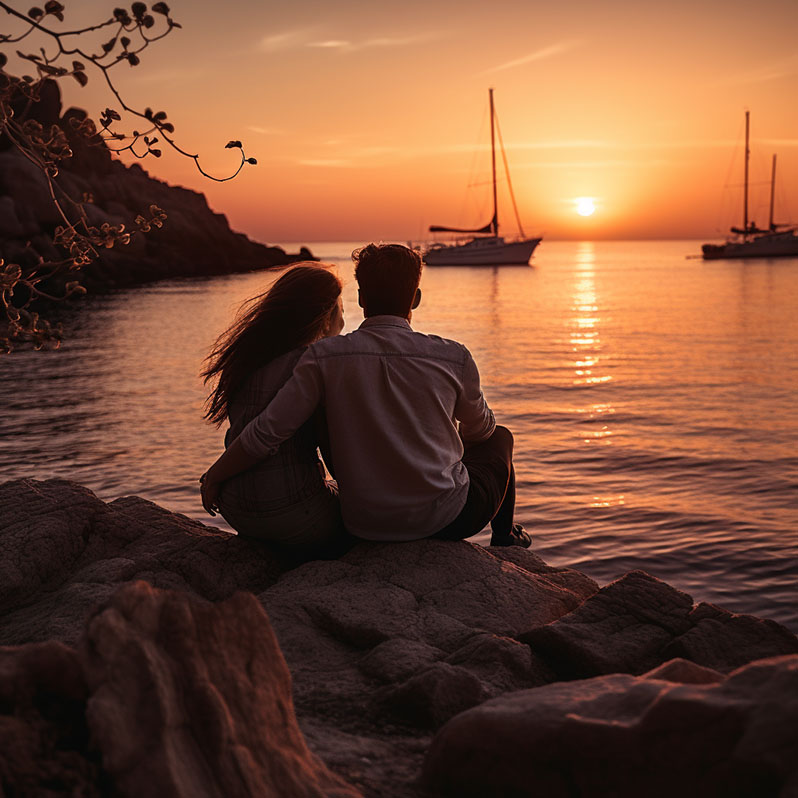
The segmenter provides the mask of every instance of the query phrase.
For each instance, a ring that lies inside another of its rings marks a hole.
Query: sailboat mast
[[[744,178],[744,199],[743,218],[744,222],[743,227],[744,232],[747,233],[749,225],[748,220],[748,199],[749,177],[749,161],[750,157],[749,138],[749,118],[750,112],[746,110],[745,117],[745,155]]]
[[[493,217],[491,223],[494,237],[498,235],[497,188],[496,170],[495,149],[495,126],[494,122],[495,116],[493,94],[493,88],[489,88],[490,117],[491,145],[492,182],[493,192]]]
[[[775,188],[776,164],[777,155],[773,153],[772,162],[771,187],[770,194],[769,228],[772,232],[775,228],[774,223],[774,210]]]

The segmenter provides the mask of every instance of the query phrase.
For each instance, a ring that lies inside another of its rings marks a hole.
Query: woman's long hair
[[[226,419],[232,398],[251,374],[277,357],[298,347],[309,344],[323,336],[342,290],[342,284],[338,277],[326,268],[314,263],[301,263],[288,270],[264,293],[254,297],[243,304],[233,324],[218,338],[206,360],[206,367],[201,373],[205,383],[217,378],[216,384],[205,404],[205,418],[218,426]]]

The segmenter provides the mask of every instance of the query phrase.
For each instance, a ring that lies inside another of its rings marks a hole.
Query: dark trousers
[[[466,444],[463,460],[469,475],[469,489],[466,502],[461,512],[451,523],[430,537],[445,540],[460,540],[478,534],[489,522],[493,532],[501,535],[508,534],[512,528],[515,502],[515,475],[512,462],[513,446],[513,437],[511,432],[503,426],[497,426],[490,438],[477,444]]]

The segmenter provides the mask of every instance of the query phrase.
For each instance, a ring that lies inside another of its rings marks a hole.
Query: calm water
[[[632,243],[542,243],[531,267],[426,269],[422,284],[425,299],[413,318],[415,328],[461,340],[472,350],[482,373],[485,393],[499,420],[515,431],[519,518],[533,533],[535,550],[550,563],[570,563],[603,583],[633,568],[642,568],[704,600],[778,620],[798,629],[798,260],[705,262],[684,257],[699,250],[696,242]],[[105,500],[134,493],[205,522],[197,491],[197,477],[219,453],[223,433],[202,422],[203,388],[197,376],[202,358],[241,300],[264,289],[271,276],[261,273],[188,282],[169,282],[91,299],[67,322],[68,338],[61,352],[16,354],[0,361],[0,478],[61,476],[86,484]],[[317,256],[340,263],[348,331],[360,324],[348,244],[314,244]]]

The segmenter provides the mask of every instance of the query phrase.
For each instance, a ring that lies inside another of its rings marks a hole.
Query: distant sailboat
[[[542,238],[524,238],[522,230],[520,239],[509,241],[499,235],[495,140],[495,114],[492,88],[489,92],[490,114],[493,215],[489,223],[477,229],[465,229],[437,226],[431,226],[428,231],[473,234],[478,236],[465,241],[458,241],[452,244],[433,243],[424,252],[424,260],[427,265],[434,266],[465,265],[486,266],[520,264],[526,264]]]
[[[773,155],[771,175],[769,224],[767,229],[760,229],[748,216],[749,161],[750,157],[749,138],[749,111],[745,113],[745,150],[743,224],[741,228],[731,227],[732,236],[723,244],[702,244],[702,254],[704,259],[748,258],[761,257],[798,257],[798,226],[774,223],[774,210],[776,167],[776,155]]]

